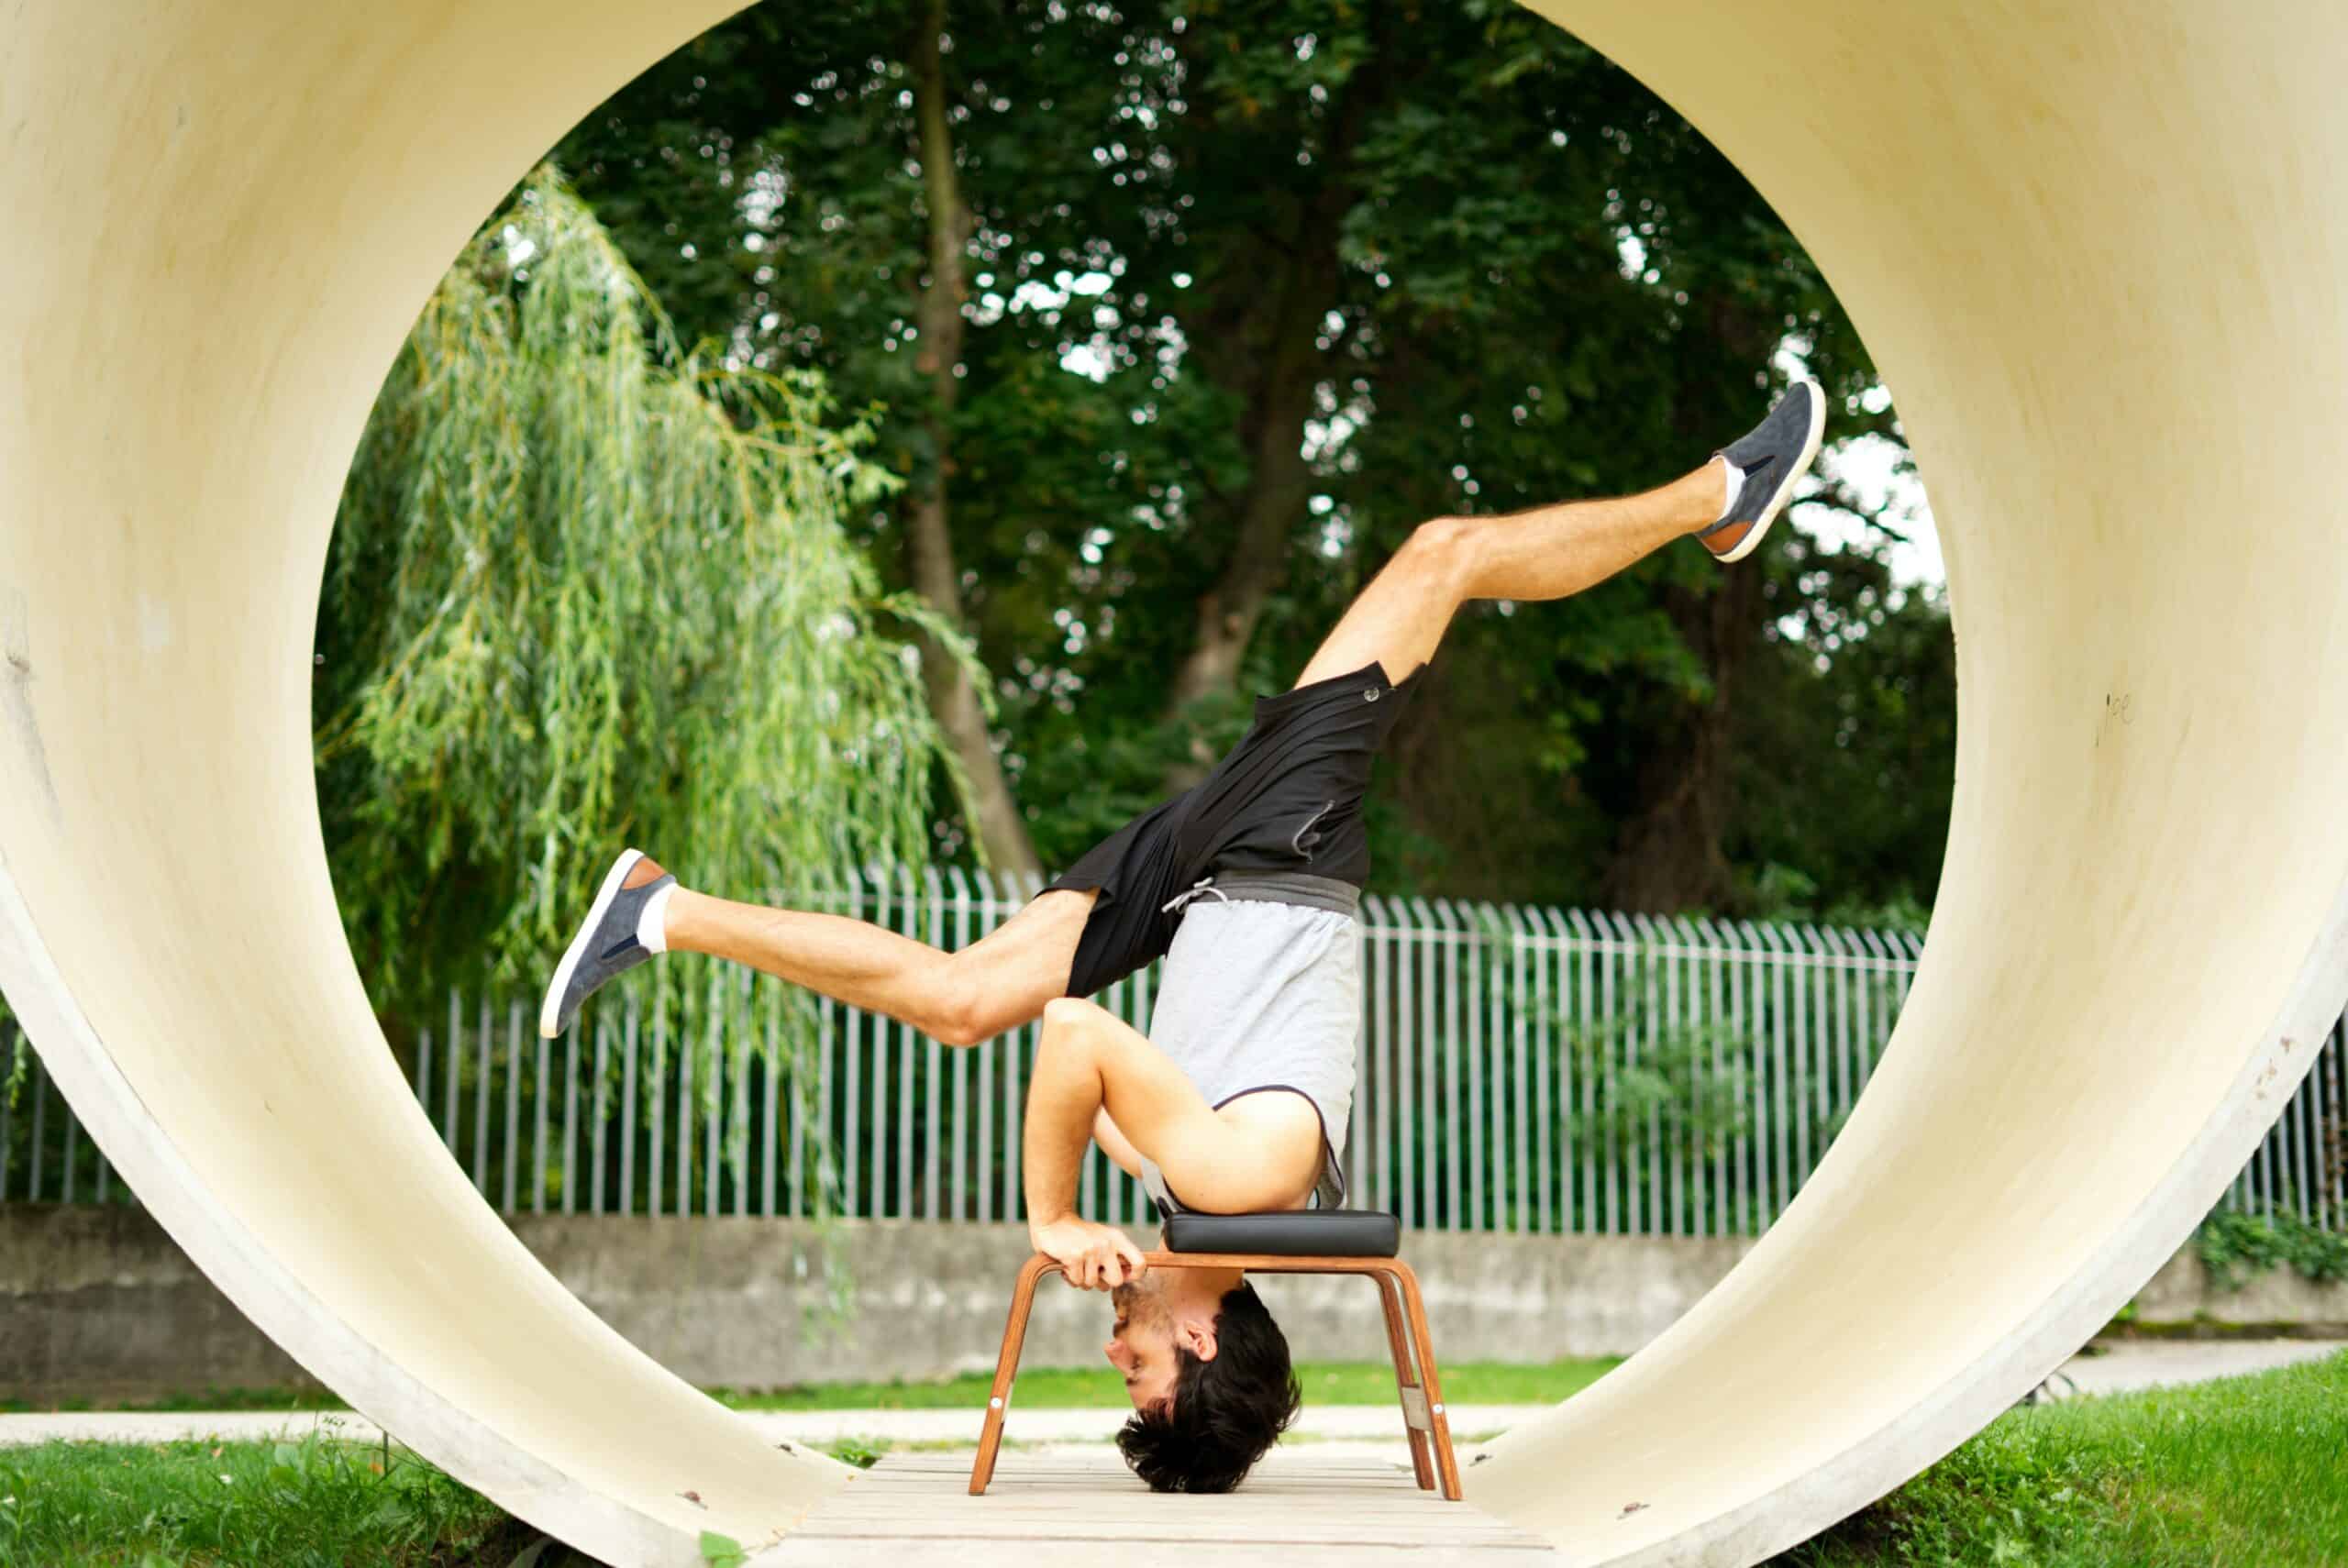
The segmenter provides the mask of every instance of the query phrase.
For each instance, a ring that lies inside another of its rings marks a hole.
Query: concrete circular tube
[[[2188,1233],[2286,1101],[2348,991],[2348,816],[2334,801],[2348,728],[2348,547],[2336,440],[2348,423],[2348,106],[2328,77],[2348,49],[2348,17],[2272,0],[1899,8],[1866,0],[1536,0],[1684,109],[1747,171],[1818,257],[1896,389],[1941,519],[1958,629],[1963,720],[1948,863],[1927,957],[1888,1054],[1816,1178],[1735,1273],[1667,1334],[1589,1392],[1468,1459],[1469,1496],[1589,1563],[1751,1563],[1877,1497],[1975,1430],[2098,1328]],[[0,983],[79,1116],[160,1220],[241,1309],[351,1403],[520,1516],[615,1562],[691,1564],[702,1529],[770,1543],[848,1474],[820,1454],[776,1451],[601,1326],[515,1243],[449,1160],[389,1060],[338,925],[312,789],[307,700],[316,596],[339,485],[382,375],[438,274],[503,191],[579,116],[732,1],[450,0],[354,9],[273,0],[20,6],[0,36],[0,338],[13,357],[0,426]]]

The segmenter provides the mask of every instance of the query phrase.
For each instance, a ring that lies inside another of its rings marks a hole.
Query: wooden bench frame
[[[1153,1252],[1145,1254],[1148,1268],[1234,1268],[1258,1273],[1371,1275],[1379,1286],[1417,1484],[1422,1490],[1439,1490],[1445,1500],[1459,1501],[1462,1492],[1423,1300],[1414,1273],[1398,1258]],[[973,1496],[984,1494],[992,1475],[1036,1291],[1042,1277],[1060,1265],[1039,1253],[1024,1265],[1016,1282],[969,1491]]]

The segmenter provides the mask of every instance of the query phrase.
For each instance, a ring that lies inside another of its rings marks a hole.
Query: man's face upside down
[[[1177,1364],[1175,1323],[1166,1297],[1168,1277],[1178,1271],[1157,1271],[1111,1291],[1113,1312],[1113,1336],[1106,1349],[1108,1358],[1123,1377],[1133,1403],[1137,1409],[1168,1410],[1176,1380]],[[1212,1354],[1212,1327],[1207,1332]]]
[[[1111,1291],[1116,1328],[1105,1353],[1124,1379],[1136,1412],[1118,1436],[1120,1451],[1143,1482],[1159,1491],[1224,1492],[1235,1487],[1298,1413],[1301,1397],[1284,1336],[1251,1286],[1234,1271],[1154,1269]]]

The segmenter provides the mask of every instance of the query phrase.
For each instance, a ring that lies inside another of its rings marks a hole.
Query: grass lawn
[[[2037,1568],[2314,1568],[2348,1563],[2348,1354],[2243,1378],[2011,1411],[1907,1486],[1778,1561],[1788,1568],[1872,1568],[1890,1564],[2011,1564]]]
[[[2220,1383],[2011,1411],[1923,1475],[1843,1525],[1777,1560],[1781,1568],[2332,1568],[2348,1557],[2348,1353],[2316,1363]],[[0,1562],[76,1568],[264,1568],[327,1563],[415,1568],[577,1568],[578,1560],[405,1452],[319,1436],[294,1444],[49,1445],[0,1451]],[[1534,1398],[1567,1374],[1556,1368],[1493,1369],[1492,1382],[1459,1401]],[[1323,1366],[1338,1389],[1368,1370]],[[843,1443],[840,1457],[869,1462],[870,1449]],[[888,1391],[865,1388],[863,1404]]]
[[[935,1381],[822,1385],[756,1394],[714,1390],[714,1396],[731,1408],[751,1410],[924,1409],[943,1408],[983,1411],[991,1386],[991,1373]],[[1621,1359],[1608,1358],[1527,1365],[1468,1362],[1440,1367],[1445,1400],[1452,1405],[1555,1403],[1593,1382]],[[1022,1409],[1123,1408],[1130,1402],[1122,1382],[1105,1365],[1078,1369],[1023,1369],[1016,1384],[1016,1403]],[[1388,1363],[1307,1363],[1296,1366],[1307,1405],[1392,1405],[1397,1398],[1393,1370]]]
[[[538,1535],[442,1473],[398,1449],[312,1437],[299,1443],[51,1444],[0,1451],[0,1563],[141,1568],[177,1565],[434,1564],[506,1568]]]

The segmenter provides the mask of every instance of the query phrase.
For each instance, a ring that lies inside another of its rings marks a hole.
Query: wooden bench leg
[[[1398,1288],[1390,1275],[1381,1272],[1372,1275],[1379,1291],[1417,1485],[1423,1491],[1434,1489],[1435,1478],[1430,1457],[1425,1410],[1426,1399],[1414,1374],[1412,1355],[1404,1326]]]
[[[1016,1282],[969,1490],[970,1496],[983,1495],[991,1478],[1036,1289],[1044,1273],[1058,1267],[1049,1257],[1039,1254],[1026,1263]]]
[[[1402,1295],[1407,1325],[1417,1353],[1421,1381],[1428,1405],[1429,1432],[1444,1498],[1454,1501],[1462,1500],[1463,1494],[1439,1381],[1439,1375],[1423,1301],[1414,1272],[1398,1258],[1390,1265],[1390,1274]]]

